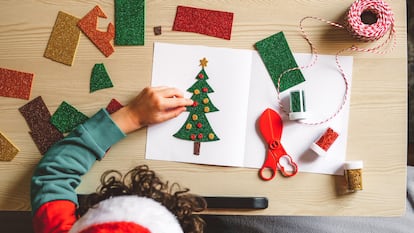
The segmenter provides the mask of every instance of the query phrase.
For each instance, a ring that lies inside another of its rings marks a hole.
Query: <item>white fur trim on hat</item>
[[[81,217],[78,221],[76,221],[69,233],[77,233],[92,226],[112,222],[132,222],[147,228],[152,233],[182,233],[183,231],[177,219],[166,207],[150,198],[134,196],[118,196],[102,201],[95,206],[89,209],[86,214]]]

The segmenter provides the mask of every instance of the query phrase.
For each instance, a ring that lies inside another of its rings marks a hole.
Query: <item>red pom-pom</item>
[[[202,126],[202,125],[199,121],[199,124],[198,122],[196,126],[199,128],[203,127]]]
[[[201,133],[198,134],[198,139],[202,139],[203,138],[203,134]]]

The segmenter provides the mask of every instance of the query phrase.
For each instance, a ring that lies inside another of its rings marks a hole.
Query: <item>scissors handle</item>
[[[277,162],[278,166],[279,168],[280,166],[280,170],[283,175],[283,176],[288,177],[295,176],[298,171],[298,167],[296,163],[293,160],[290,155],[286,154],[282,156],[281,156]],[[285,166],[281,163],[281,159],[282,161],[284,158],[287,162],[287,164],[286,165],[291,168],[291,171],[287,171],[285,170]]]
[[[277,173],[277,162],[273,154],[270,150],[268,150],[266,159],[264,163],[259,171],[259,174],[260,178],[266,181],[268,181],[274,178]],[[270,176],[269,174],[270,172]]]

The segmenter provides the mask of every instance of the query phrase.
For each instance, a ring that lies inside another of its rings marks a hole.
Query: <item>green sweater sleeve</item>
[[[31,183],[31,195],[32,213],[36,213],[37,209],[45,203],[56,200],[66,200],[71,201],[77,205],[78,204],[77,197],[75,190],[81,182],[81,176],[88,172],[96,160],[100,160],[111,146],[126,136],[117,126],[112,120],[106,110],[102,109],[86,122],[80,125],[75,129],[66,137],[52,146],[40,161],[34,172]]]

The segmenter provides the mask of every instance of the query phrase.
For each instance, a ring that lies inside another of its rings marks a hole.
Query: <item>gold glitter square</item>
[[[55,24],[51,33],[47,47],[45,51],[44,56],[50,59],[67,65],[72,66],[78,45],[79,40],[80,36],[80,30],[77,26],[79,19],[73,16],[61,11],[59,11]]]
[[[19,149],[4,135],[0,132],[0,161],[10,161],[16,156],[19,151]]]

